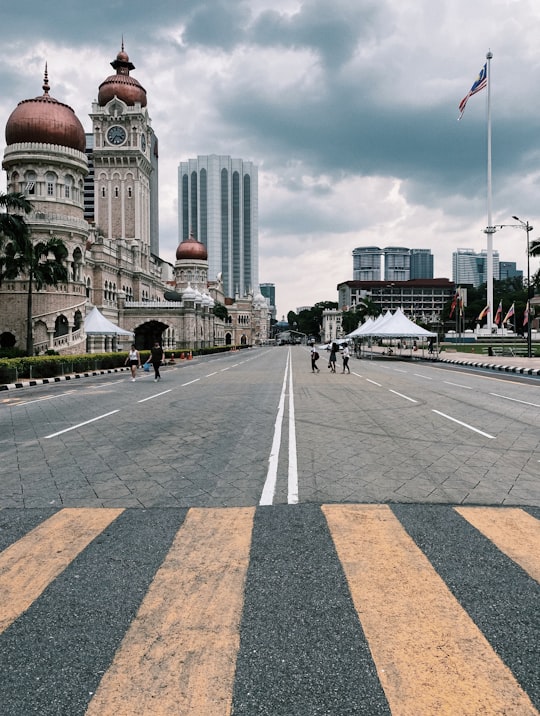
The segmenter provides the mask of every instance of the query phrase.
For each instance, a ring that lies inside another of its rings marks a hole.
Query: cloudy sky
[[[530,239],[540,236],[540,51],[540,3],[536,0],[217,0],[96,0],[92,2],[27,0],[2,7],[3,40],[0,67],[0,122],[2,127],[19,100],[40,95],[45,61],[48,65],[51,96],[72,106],[87,131],[91,130],[88,113],[124,37],[125,48],[136,68],[132,73],[146,89],[152,124],[160,142],[160,237],[162,257],[172,262],[177,244],[177,169],[179,162],[201,154],[227,154],[257,163],[259,170],[259,281],[276,283],[277,316],[320,300],[337,300],[336,283],[352,278],[352,250],[358,246],[430,248],[435,256],[435,277],[451,277],[451,254],[458,248],[486,248],[487,202],[486,175],[486,90],[470,99],[463,119],[458,123],[457,105],[473,84],[491,49],[493,224],[512,224],[514,214],[538,227]],[[525,231],[507,227],[494,235],[494,246],[502,258],[526,268]]]

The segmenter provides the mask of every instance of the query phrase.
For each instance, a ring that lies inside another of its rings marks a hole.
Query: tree
[[[219,302],[220,301],[215,301],[215,304],[213,308],[213,314],[218,318],[224,322],[228,319],[228,310],[225,305]]]
[[[47,286],[54,286],[68,279],[68,271],[64,261],[69,254],[63,240],[53,237],[45,241],[33,242],[28,225],[21,214],[1,214],[0,237],[0,287],[4,281],[24,277],[28,280],[27,303],[27,322],[26,351],[29,356],[33,354],[32,312],[33,306],[33,292],[34,284],[37,291]],[[8,208],[20,209],[28,213],[32,207],[23,195],[17,194],[0,196],[0,203]]]

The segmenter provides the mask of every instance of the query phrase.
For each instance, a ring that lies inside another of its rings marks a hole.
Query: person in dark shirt
[[[153,366],[155,375],[154,382],[158,382],[161,378],[160,373],[160,367],[164,354],[162,348],[157,341],[154,345],[151,350],[151,354],[146,363],[151,363]]]

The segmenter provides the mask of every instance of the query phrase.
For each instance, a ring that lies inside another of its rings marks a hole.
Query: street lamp
[[[521,226],[525,229],[527,238],[527,320],[527,355],[530,359],[532,355],[531,332],[530,305],[531,298],[530,275],[530,250],[529,235],[533,228],[528,221],[522,221],[518,216],[511,216],[514,220],[518,221]]]

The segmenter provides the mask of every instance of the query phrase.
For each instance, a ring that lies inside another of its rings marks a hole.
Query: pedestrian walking
[[[339,349],[337,343],[333,342],[331,348],[328,367],[331,369],[331,372],[336,373],[336,359],[337,353]]]
[[[133,343],[126,359],[125,364],[130,366],[131,374],[131,381],[135,383],[137,368],[141,368],[141,363],[140,354]]]
[[[151,350],[150,356],[146,362],[153,365],[155,377],[154,378],[154,382],[158,382],[161,378],[160,373],[160,366],[163,360],[164,353],[162,348],[157,340]]]
[[[314,345],[311,348],[311,362],[312,372],[315,373],[315,372],[319,373],[320,371],[317,365],[317,362],[319,358],[319,354],[316,349]]]
[[[343,374],[347,370],[350,375],[349,361],[350,357],[350,351],[348,345],[345,345],[342,352],[343,365],[343,369],[342,372]]]

